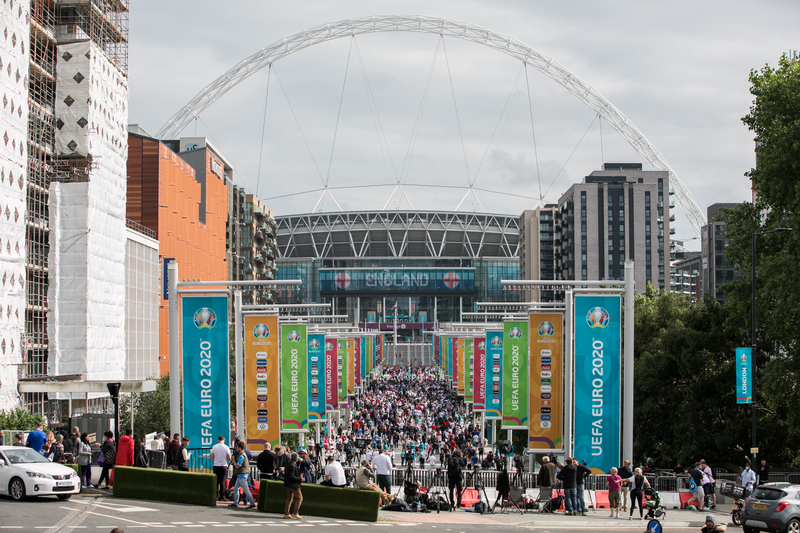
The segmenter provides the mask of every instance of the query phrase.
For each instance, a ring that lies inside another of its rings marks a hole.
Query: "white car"
[[[13,499],[19,501],[31,496],[55,495],[62,500],[68,500],[72,494],[80,493],[81,487],[79,477],[72,468],[57,463],[53,463],[39,453],[29,448],[24,447],[0,446],[0,494],[10,495]]]

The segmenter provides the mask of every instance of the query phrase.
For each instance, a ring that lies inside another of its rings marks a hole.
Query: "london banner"
[[[502,417],[501,428],[506,429],[528,429],[528,384],[529,380],[528,365],[528,321],[505,321],[504,326],[503,353],[503,380]]]
[[[229,392],[230,388],[229,373],[227,296],[212,297],[208,296],[192,297],[183,298],[182,308],[183,342],[182,347],[184,435],[190,438],[199,447],[208,447],[214,444],[218,435],[227,435],[230,430]]]
[[[324,358],[325,360],[325,336],[321,334],[308,335],[308,389],[309,393],[308,400],[308,410],[309,422],[322,422],[325,420],[326,407],[326,398],[325,394],[326,390],[325,369]]]
[[[486,337],[487,341],[486,348],[486,369],[487,388],[486,411],[485,419],[490,420],[502,420],[502,405],[503,375],[502,370],[503,360],[502,356],[503,350],[503,331],[486,331]]]
[[[563,398],[562,394],[563,384],[563,315],[559,313],[531,313],[530,318],[530,365],[529,404],[530,408],[529,431],[529,449],[539,452],[550,451],[561,451],[563,447]],[[551,380],[546,385],[543,380]]]
[[[280,326],[281,334],[281,433],[289,433],[306,432],[308,428],[307,352],[306,325],[300,324],[285,324]]]
[[[274,315],[254,316],[244,316],[244,356],[245,400],[247,449],[251,451],[263,451],[265,442],[277,447],[280,440],[280,428],[279,424],[280,402],[279,386],[278,317]]]
[[[574,456],[586,461],[595,473],[606,473],[613,466],[618,466],[620,461],[621,376],[621,296],[593,296],[575,296],[574,432]]]
[[[752,404],[752,390],[751,377],[752,369],[751,348],[736,348],[736,396],[737,404]]]
[[[334,337],[325,337],[325,393],[326,413],[337,413],[339,401],[339,368],[337,364],[338,354],[337,355],[338,348],[337,339]]]
[[[485,411],[486,403],[486,341],[485,337],[476,337],[474,340],[474,381],[473,412],[481,412]]]

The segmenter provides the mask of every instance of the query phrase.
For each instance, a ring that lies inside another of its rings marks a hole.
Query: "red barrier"
[[[593,491],[594,504],[594,508],[605,509],[610,509],[609,497],[608,496],[608,491]]]

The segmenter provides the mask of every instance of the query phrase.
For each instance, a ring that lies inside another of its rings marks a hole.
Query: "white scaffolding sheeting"
[[[96,45],[89,41],[57,46],[56,150],[62,155],[85,157],[89,163],[89,182],[51,184],[50,209],[50,262],[48,300],[51,310],[48,316],[49,357],[48,374],[55,375],[82,373],[87,380],[119,380],[125,376],[125,255],[127,236],[125,220],[127,139],[126,129],[128,92],[126,80]]]
[[[0,187],[0,411],[13,409],[19,405],[18,380],[18,365],[22,363],[22,350],[25,314],[25,288],[26,284],[25,255],[26,173],[28,125],[28,100],[29,22],[30,4],[29,0],[0,4]]]

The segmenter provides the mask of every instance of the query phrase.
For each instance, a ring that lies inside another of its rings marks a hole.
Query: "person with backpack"
[[[704,492],[702,486],[703,478],[704,476],[700,469],[700,463],[696,462],[691,474],[689,487],[693,496],[686,503],[686,508],[690,507],[689,503],[692,499],[696,499],[697,503],[696,509],[699,510],[703,508]]]
[[[97,484],[93,485],[95,489],[99,489],[104,479],[106,484],[103,488],[105,490],[110,490],[110,470],[114,467],[116,458],[116,449],[113,438],[113,432],[107,430],[104,434],[105,439],[101,448],[101,453],[98,461],[102,468],[101,474]]]
[[[244,444],[241,440],[236,443],[237,455],[235,461],[236,467],[233,471],[233,475],[236,480],[233,488],[234,500],[231,506],[238,507],[239,501],[239,491],[241,490],[247,502],[247,509],[256,507],[248,485],[248,480],[250,476],[250,470],[248,457],[244,452]],[[185,451],[185,447],[182,445],[182,451]],[[184,440],[189,441],[185,437]]]
[[[460,450],[456,450],[448,461],[447,466],[448,485],[451,508],[462,507],[462,494],[463,490],[462,481],[462,470],[466,465]],[[454,499],[454,489],[456,490],[457,500]]]
[[[643,520],[643,496],[645,487],[650,487],[649,483],[642,473],[642,469],[637,467],[634,471],[634,475],[624,481],[631,488],[629,493],[631,501],[629,520],[632,520],[632,516],[637,503],[639,504],[640,520]]]

